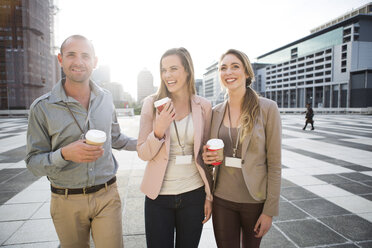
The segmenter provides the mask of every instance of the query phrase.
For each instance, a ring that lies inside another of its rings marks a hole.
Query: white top
[[[194,131],[191,112],[189,115],[190,120],[188,121],[188,125],[186,137],[186,144],[185,141],[185,132],[188,116],[179,121],[176,121],[179,136],[181,144],[185,144],[185,155],[192,155],[192,164],[175,164],[177,155],[182,155],[182,150],[179,145],[175,128],[173,123],[171,124],[170,135],[170,152],[169,159],[166,172],[164,177],[162,186],[160,191],[160,195],[174,195],[184,193],[198,188],[204,185],[204,183],[201,178],[195,163],[193,154],[194,146]]]

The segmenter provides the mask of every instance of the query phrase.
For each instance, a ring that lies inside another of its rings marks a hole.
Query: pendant
[[[236,153],[237,149],[235,148],[233,148],[233,157],[235,158],[236,157]]]

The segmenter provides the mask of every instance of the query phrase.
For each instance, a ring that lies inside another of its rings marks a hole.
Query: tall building
[[[204,93],[203,80],[201,79],[195,79],[195,82],[196,94],[200,96],[204,97]]]
[[[225,91],[221,86],[219,78],[218,69],[218,62],[213,62],[210,66],[205,69],[207,70],[203,75],[204,97],[209,100],[212,104],[213,106],[223,101],[225,93]]]
[[[262,71],[260,69],[264,68],[267,66],[269,66],[269,64],[266,64],[252,63],[252,67],[255,73],[255,79],[251,86],[259,95],[264,96],[265,94],[265,86],[263,82],[262,81],[262,75],[259,73],[256,72],[260,72]]]
[[[117,107],[124,107],[121,105],[124,105],[126,101],[124,92],[122,84],[114,82],[109,82],[105,83],[102,83],[101,86],[111,92],[113,98],[114,104]]]
[[[91,78],[94,82],[102,86],[103,84],[110,83],[111,81],[111,71],[109,66],[101,65],[93,71]]]
[[[143,70],[139,72],[137,79],[137,102],[141,103],[143,99],[148,96],[154,93],[155,91],[153,83],[153,76],[150,71],[145,68]]]
[[[256,76],[256,86],[261,94],[276,101],[280,108],[288,108],[305,107],[305,103],[310,103],[313,107],[336,108],[359,108],[372,106],[372,3],[369,3],[312,30],[312,34],[258,57],[254,65]]]
[[[57,80],[56,65],[56,59],[53,55],[53,16],[55,8],[53,4],[53,0],[0,0],[0,109],[27,109],[36,98],[50,90]]]

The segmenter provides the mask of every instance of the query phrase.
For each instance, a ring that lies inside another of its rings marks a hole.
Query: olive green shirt
[[[136,151],[137,140],[126,136],[122,134],[118,123],[111,93],[95,84],[94,82],[90,82],[91,91],[90,100],[90,113],[85,131],[89,129],[97,129],[106,132],[107,139],[103,146],[104,150],[104,154],[98,160],[88,163],[78,163],[64,160],[61,154],[61,148],[79,139],[82,133],[65,104],[67,103],[80,126],[84,127],[89,112],[75,99],[66,95],[63,86],[64,81],[61,81],[54,86],[52,91],[40,97],[34,101],[30,107],[27,135],[27,155],[25,159],[27,167],[35,176],[47,176],[53,185],[65,188],[79,188],[102,184],[114,177],[118,168],[118,164],[112,153],[112,148]]]

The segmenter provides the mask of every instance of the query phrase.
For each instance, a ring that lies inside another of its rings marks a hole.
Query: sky
[[[53,0],[59,10],[55,17],[55,44],[58,48],[65,38],[74,34],[81,34],[93,41],[98,59],[98,65],[110,66],[111,72],[111,81],[121,83],[125,91],[131,94],[135,99],[137,94],[137,77],[139,72],[145,68],[151,72],[154,78],[154,85],[158,86],[160,81],[159,68],[160,58],[167,49],[184,46],[191,54],[195,69],[195,76],[202,79],[207,67],[219,59],[220,55],[228,49],[233,48],[244,51],[249,57],[252,63],[259,56],[304,37],[310,34],[310,30],[361,6],[371,2],[370,0],[213,0]]]

